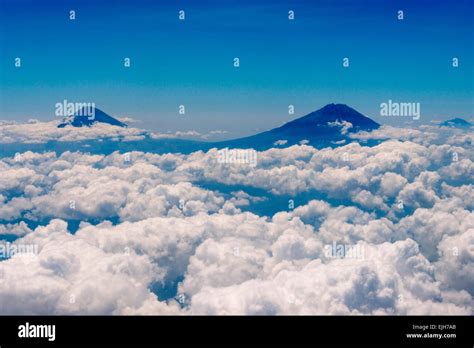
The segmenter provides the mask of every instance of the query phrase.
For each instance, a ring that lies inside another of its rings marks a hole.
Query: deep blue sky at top
[[[332,102],[345,103],[382,123],[405,122],[379,117],[380,103],[389,100],[421,103],[422,122],[458,116],[468,118],[474,117],[473,23],[474,1],[470,0],[239,0],[168,0],[164,1],[140,0],[0,0],[0,119],[50,119],[54,117],[54,104],[62,100],[95,102],[97,106],[113,116],[128,116],[141,120],[140,127],[158,130],[197,130],[203,132],[215,129],[229,130],[229,138],[274,127],[290,119],[306,114]],[[186,10],[186,19],[183,23],[177,19],[180,8]],[[22,69],[14,68],[14,57],[22,57]],[[130,57],[132,65],[128,70],[123,67],[123,57]],[[451,65],[452,57],[459,57],[460,67],[454,70]],[[405,11],[405,21],[398,21],[396,17],[399,8]],[[295,104],[296,115],[287,115],[288,104]],[[350,57],[350,69],[342,68],[343,57]],[[180,103],[186,106],[186,116],[177,115]],[[240,57],[241,68],[233,68],[233,57]],[[69,10],[76,10],[76,21],[69,21]],[[288,21],[289,9],[295,10],[295,21]]]

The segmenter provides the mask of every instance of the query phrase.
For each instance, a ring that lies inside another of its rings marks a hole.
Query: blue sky
[[[0,0],[0,66],[0,119],[26,120],[32,118],[46,120],[54,117],[54,104],[63,100],[95,102],[97,106],[113,116],[128,116],[141,120],[138,126],[159,131],[196,130],[203,132],[218,129],[229,130],[229,137],[241,136],[277,126],[290,119],[301,116],[332,102],[345,103],[380,122],[396,124],[405,120],[385,119],[379,116],[380,103],[389,100],[421,103],[421,122],[454,117],[472,118],[474,113],[473,26],[473,2],[468,0],[450,1],[379,1],[342,0],[296,1],[225,1],[155,1],[147,0],[125,1],[52,1]],[[186,20],[182,22],[177,19],[179,9],[186,10]],[[460,67],[454,70],[451,65],[452,57],[459,57]],[[123,67],[123,57],[130,57],[132,65],[129,69]],[[295,104],[296,115],[287,115],[288,104]],[[22,57],[21,69],[14,67],[14,57]],[[404,22],[396,19],[398,9],[405,11]],[[240,57],[241,68],[233,68],[233,57]],[[350,57],[350,68],[342,68],[343,57]],[[287,14],[290,9],[295,11],[295,21],[288,21]],[[179,104],[186,105],[186,115],[178,115]],[[69,21],[69,10],[76,10],[76,21]]]

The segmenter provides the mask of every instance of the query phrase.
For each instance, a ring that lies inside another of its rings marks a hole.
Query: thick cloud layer
[[[74,127],[57,128],[59,121],[42,122],[34,121],[27,123],[21,123],[0,121],[0,143],[45,143],[49,141],[59,141],[63,142],[72,141],[78,141],[95,139],[113,138],[125,140],[141,140],[147,135],[146,131],[137,128],[129,127],[125,128],[111,125],[98,123],[91,127]]]
[[[433,128],[433,139],[450,139],[445,142],[426,142],[424,135],[412,131],[407,139],[395,136],[372,147],[354,143],[320,150],[304,145],[268,150],[257,154],[257,165],[218,162],[218,149],[190,154],[113,153],[107,156],[66,152],[62,154],[25,152],[15,158],[0,158],[0,234],[19,237],[10,244],[2,244],[3,259],[0,263],[0,314],[121,314],[140,313],[173,314],[472,314],[474,289],[474,172],[472,144],[465,141],[470,134],[442,128],[440,136]],[[276,203],[279,197],[294,199],[293,204],[278,206],[275,214],[265,216],[250,212],[255,205]],[[12,253],[11,247],[37,246],[34,253]],[[68,226],[70,220],[82,221],[73,234]],[[296,198],[305,193],[311,199],[303,204]],[[202,183],[219,184],[211,189]],[[231,185],[228,192],[219,188]]]
[[[142,140],[148,137],[152,139],[173,138],[181,138],[206,140],[227,134],[226,130],[211,130],[210,132],[203,134],[193,130],[184,132],[180,131],[174,133],[168,132],[164,133],[152,132],[133,127],[123,127],[101,123],[96,123],[90,127],[75,127],[69,126],[62,128],[58,128],[59,121],[42,122],[35,120],[31,120],[27,123],[21,123],[13,121],[4,121],[0,120],[0,144],[18,143],[35,144],[46,143],[50,141],[69,142],[89,140],[134,141]],[[137,121],[126,117],[120,119],[124,122],[133,123]]]

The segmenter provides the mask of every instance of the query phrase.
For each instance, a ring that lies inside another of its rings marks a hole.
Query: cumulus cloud
[[[147,256],[124,252],[111,254],[106,252],[67,232],[66,223],[60,220],[54,220],[46,227],[37,229],[34,233],[23,239],[20,243],[40,246],[38,255],[15,255],[9,259],[0,263],[1,283],[0,298],[0,313],[8,314],[121,314],[134,310],[138,312],[146,308],[165,313],[173,313],[173,306],[165,306],[158,301],[155,295],[148,290],[147,285],[155,276],[152,263],[150,263]]]
[[[333,122],[328,122],[328,126],[333,127],[339,127],[342,135],[346,135],[351,128],[353,127],[352,123],[349,122],[344,120],[343,121],[339,121],[337,120]]]
[[[20,221],[19,223],[13,224],[6,224],[0,225],[0,235],[4,235],[8,234],[18,236],[23,236],[31,232],[33,232],[32,231],[24,221]]]
[[[38,247],[35,256],[14,255],[0,262],[0,314],[397,314],[472,314],[474,286],[474,195],[472,147],[462,134],[452,130],[430,128],[425,135],[409,130],[402,136],[389,129],[391,139],[369,146],[353,143],[334,148],[316,149],[305,144],[259,152],[257,167],[234,163],[219,163],[218,149],[188,154],[159,154],[136,152],[93,155],[78,152],[50,153],[25,152],[14,158],[0,158],[0,235],[15,235],[14,245],[34,245]],[[258,215],[253,206],[275,205],[294,197],[297,206],[290,208],[285,204],[274,213]],[[337,246],[359,252],[352,255],[327,253]],[[68,220],[80,220],[77,232],[68,230]],[[310,198],[302,204],[299,195]],[[175,298],[180,296],[185,300],[181,304]]]
[[[60,220],[52,220],[48,226],[38,228],[15,243],[22,244],[38,245],[38,254],[28,258],[18,255],[0,263],[0,270],[5,286],[0,287],[0,296],[11,301],[3,301],[1,313],[70,313],[105,314],[142,313],[256,314],[466,314],[471,312],[470,301],[462,282],[454,287],[436,278],[444,279],[457,262],[466,266],[459,271],[467,271],[471,266],[469,253],[460,249],[461,260],[451,258],[447,264],[439,260],[435,268],[421,252],[417,243],[409,238],[393,242],[367,243],[361,233],[359,243],[364,251],[356,258],[331,258],[324,254],[324,243],[332,239],[327,235],[321,240],[318,230],[304,223],[297,217],[289,218],[278,213],[270,221],[249,213],[230,215],[201,213],[190,217],[160,217],[114,225],[106,222],[96,226],[84,223],[75,235],[68,233],[66,223]],[[168,282],[183,277],[178,289],[187,301],[182,310],[173,299],[161,299],[149,290],[151,285],[158,282]],[[440,248],[448,248],[449,240]],[[322,210],[336,208],[321,206]]]
[[[207,140],[211,138],[219,137],[228,133],[228,131],[222,130],[212,130],[206,133],[202,133],[195,130],[191,130],[187,131],[177,131],[172,134],[174,137],[192,139],[200,139]]]
[[[433,270],[429,263],[418,251],[416,243],[411,240],[405,240],[393,244],[387,243],[374,247],[367,247],[379,257],[372,257],[362,260],[341,259],[326,263],[319,260],[313,260],[300,269],[281,270],[275,276],[264,279],[252,279],[237,285],[222,287],[207,287],[192,297],[192,304],[191,308],[194,313],[219,314],[330,314],[441,314],[469,314],[471,309],[462,302],[447,304],[443,302],[443,292],[434,277]]]
[[[0,206],[0,219],[8,220],[22,218],[37,220],[47,217],[55,217],[67,219],[103,219],[119,217],[123,220],[134,221],[154,216],[170,215],[174,216],[195,214],[199,212],[215,212],[223,207],[224,200],[219,194],[194,186],[189,182],[180,182],[180,175],[174,175],[170,170],[174,165],[164,157],[160,159],[161,167],[144,161],[128,162],[128,157],[117,153],[108,157],[85,155],[67,152],[58,157],[53,152],[41,155],[28,152],[21,155],[21,161],[10,159],[1,162],[4,166],[4,174],[0,180],[0,189],[11,197]],[[105,165],[113,161],[115,165]]]
[[[284,145],[289,141],[285,140],[278,140],[274,142],[273,145],[276,146],[282,146]]]
[[[90,127],[71,127],[57,128],[58,121],[51,121],[49,122],[38,122],[18,123],[14,122],[0,123],[0,143],[45,143],[49,141],[58,141],[63,142],[74,141],[93,140],[109,138],[114,139],[119,139],[124,138],[127,140],[142,140],[149,133],[138,128],[126,127],[120,127],[107,124],[97,123]]]
[[[351,133],[349,137],[360,141],[377,140],[381,141],[390,140],[409,141],[428,146],[434,144],[444,144],[467,146],[472,146],[474,143],[474,132],[455,128],[443,127],[432,125],[421,125],[418,127],[396,127],[385,125],[383,125],[375,130],[369,131],[363,131],[355,133]]]
[[[444,237],[438,245],[438,251],[441,256],[438,262],[435,262],[436,272],[440,281],[445,287],[467,292],[474,297],[474,228],[471,228],[459,234]]]

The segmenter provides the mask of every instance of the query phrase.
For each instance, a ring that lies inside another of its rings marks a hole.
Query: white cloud
[[[125,137],[128,139],[141,139],[148,134],[146,131],[136,128],[115,126],[107,124],[97,123],[90,127],[71,127],[57,128],[59,121],[51,121],[50,122],[16,123],[13,122],[0,124],[0,143],[45,143],[49,141],[59,141],[63,142],[70,141],[95,140],[109,138]]]
[[[353,127],[352,123],[349,122],[344,120],[342,121],[340,121],[336,120],[336,121],[326,123],[331,127],[339,127],[342,135],[346,135],[351,128]]]
[[[56,220],[44,228],[40,228],[20,241],[20,242],[38,245],[39,253],[34,256],[24,256],[16,255],[9,259],[0,263],[1,282],[0,291],[0,313],[7,314],[119,314],[135,309],[139,311],[146,307],[162,313],[173,312],[173,307],[164,305],[157,301],[156,296],[148,290],[147,285],[154,277],[154,266],[145,255],[121,253],[108,253],[90,244],[85,240],[69,234],[63,221]]]
[[[212,130],[207,133],[202,133],[195,130],[190,130],[188,131],[177,131],[173,134],[175,137],[182,138],[197,139],[201,139],[205,140],[216,137],[216,136],[220,136],[224,135],[228,133],[228,131],[222,130]]]
[[[274,142],[273,145],[276,146],[282,146],[284,145],[289,141],[285,140],[278,140]]]
[[[15,235],[20,237],[32,232],[32,231],[24,221],[20,221],[19,223],[13,224],[8,224],[0,225],[0,235],[4,234],[8,234]]]
[[[315,260],[307,264],[300,270],[282,270],[273,277],[266,279],[252,279],[237,285],[216,288],[208,286],[191,298],[191,310],[195,313],[220,314],[374,314],[470,314],[470,308],[459,304],[442,303],[443,293],[434,277],[432,268],[424,257],[419,254],[416,243],[409,239],[392,244],[386,243],[376,247],[367,247],[383,257],[371,257],[365,260],[340,259],[327,263]]]
[[[66,152],[62,154],[24,152],[20,158],[0,158],[0,234],[13,233],[19,237],[14,243],[38,245],[38,255],[28,258],[17,255],[0,262],[0,313],[11,314],[151,314],[189,313],[208,314],[473,314],[474,215],[473,152],[458,133],[443,134],[448,143],[428,143],[434,128],[426,136],[410,130],[404,140],[389,140],[372,147],[353,143],[335,148],[318,149],[304,145],[259,152],[257,167],[218,163],[217,149],[189,154],[115,153],[106,156]],[[259,203],[271,204],[274,197],[259,197],[253,187],[278,195],[319,197],[295,208],[267,217],[241,211]],[[355,258],[327,256],[324,247],[335,243],[360,247],[363,252]],[[187,299],[184,307],[152,291],[158,283],[169,291],[179,279],[178,293]],[[228,195],[198,186],[204,181],[232,186]],[[78,219],[82,221],[74,235],[67,230],[67,223],[61,219]],[[33,229],[26,224],[31,219],[48,225]]]
[[[472,296],[474,296],[474,228],[470,228],[463,233],[451,236],[445,236],[439,244],[438,249],[441,256],[439,261],[435,263],[437,278],[441,281],[443,285],[461,291],[465,290]]]

